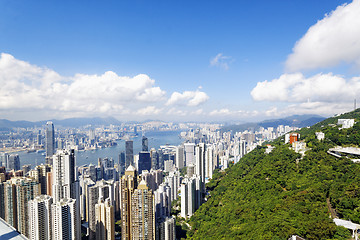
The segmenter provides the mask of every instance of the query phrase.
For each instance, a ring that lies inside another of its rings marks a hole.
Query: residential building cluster
[[[0,217],[29,239],[80,239],[84,236],[88,239],[176,239],[176,217],[187,219],[206,201],[208,195],[205,185],[213,176],[215,169],[222,170],[239,161],[247,153],[263,142],[285,133],[290,128],[284,127],[261,129],[255,132],[248,131],[232,133],[220,131],[218,124],[191,125],[198,128],[190,128],[181,134],[186,141],[178,146],[164,145],[157,149],[151,147],[146,136],[142,136],[141,151],[135,155],[133,142],[129,137],[125,142],[125,151],[119,153],[117,161],[111,158],[99,158],[97,165],[77,166],[75,154],[80,145],[66,144],[60,146],[55,144],[61,139],[62,132],[56,133],[52,122],[46,123],[44,143],[46,163],[34,167],[24,166],[20,167],[19,157],[15,154],[2,154],[1,159],[5,166],[0,166]],[[108,136],[111,140],[120,136],[115,134],[102,135],[90,130],[87,137],[80,138],[79,144],[84,143],[94,144]],[[180,202],[179,216],[172,216],[171,212],[173,202]],[[71,140],[71,136],[79,136],[77,130],[68,131],[66,137]],[[120,227],[122,231],[116,231],[115,223]],[[144,129],[151,128],[146,125]]]

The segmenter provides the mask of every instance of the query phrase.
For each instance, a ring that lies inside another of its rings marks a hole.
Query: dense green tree
[[[311,149],[303,157],[291,150],[289,144],[283,144],[283,139],[279,138],[272,143],[276,148],[269,154],[264,154],[264,147],[258,147],[226,171],[216,171],[207,186],[210,193],[208,201],[199,208],[190,220],[191,229],[187,233],[188,238],[195,239],[286,239],[295,234],[308,239],[349,239],[351,235],[350,231],[342,227],[336,227],[329,215],[335,213],[338,217],[360,223],[360,165],[353,162],[346,157],[336,158],[327,153],[328,149],[335,146],[360,146],[360,123],[356,123],[353,128],[341,129],[336,124],[338,118],[353,118],[359,121],[360,117],[360,109],[340,116],[327,119],[309,128],[304,128],[299,131],[301,137]],[[317,131],[325,132],[325,140],[320,141],[314,136]]]

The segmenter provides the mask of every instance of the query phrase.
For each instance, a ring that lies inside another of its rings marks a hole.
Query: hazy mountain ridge
[[[275,128],[280,125],[296,127],[302,128],[303,127],[311,126],[325,119],[324,117],[317,115],[311,115],[305,114],[307,115],[295,115],[284,118],[276,119],[265,120],[257,123],[246,123],[242,124],[225,126],[221,128],[221,131],[224,132],[231,130],[234,132],[241,132],[247,130],[257,130],[261,127],[267,128],[269,127],[273,127]]]

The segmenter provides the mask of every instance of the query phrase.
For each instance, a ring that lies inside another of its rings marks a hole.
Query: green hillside
[[[338,118],[355,118],[360,121],[360,111],[356,110],[341,116],[327,119],[309,128],[300,130],[301,138],[306,140],[307,144],[311,148],[303,158],[292,150],[279,139],[273,143],[277,147],[269,154],[264,154],[264,147],[259,147],[248,154],[239,162],[224,172],[217,172],[214,177],[208,185],[211,195],[207,202],[203,204],[190,220],[191,229],[187,234],[189,239],[288,239],[291,235],[295,234],[307,239],[351,239],[350,231],[342,227],[337,227],[333,222],[330,215],[360,223],[360,165],[346,158],[335,158],[327,153],[328,148],[337,145],[349,145],[358,146],[360,142],[360,123],[355,124],[353,128],[340,130],[334,125]],[[320,130],[325,133],[325,140],[320,142],[315,138],[315,132]]]

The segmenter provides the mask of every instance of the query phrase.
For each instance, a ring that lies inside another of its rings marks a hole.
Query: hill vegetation
[[[223,172],[219,171],[215,173],[213,178],[207,186],[210,193],[209,200],[198,209],[189,222],[192,227],[186,235],[191,239],[287,239],[294,234],[309,240],[314,239],[351,239],[350,231],[334,224],[332,218],[337,217],[360,224],[360,165],[354,163],[348,158],[336,158],[326,153],[329,148],[337,145],[346,146],[358,146],[360,142],[360,111],[358,110],[340,116],[327,119],[309,128],[304,128],[300,131],[301,137],[311,149],[304,157],[290,149],[290,144],[284,144],[282,139],[273,142],[275,149],[269,154],[265,154],[265,147],[258,147],[240,160],[240,162]],[[353,128],[339,130],[339,126],[335,125],[338,118],[355,118],[357,122]],[[325,132],[325,140],[321,141],[317,140],[314,134],[318,131]]]

